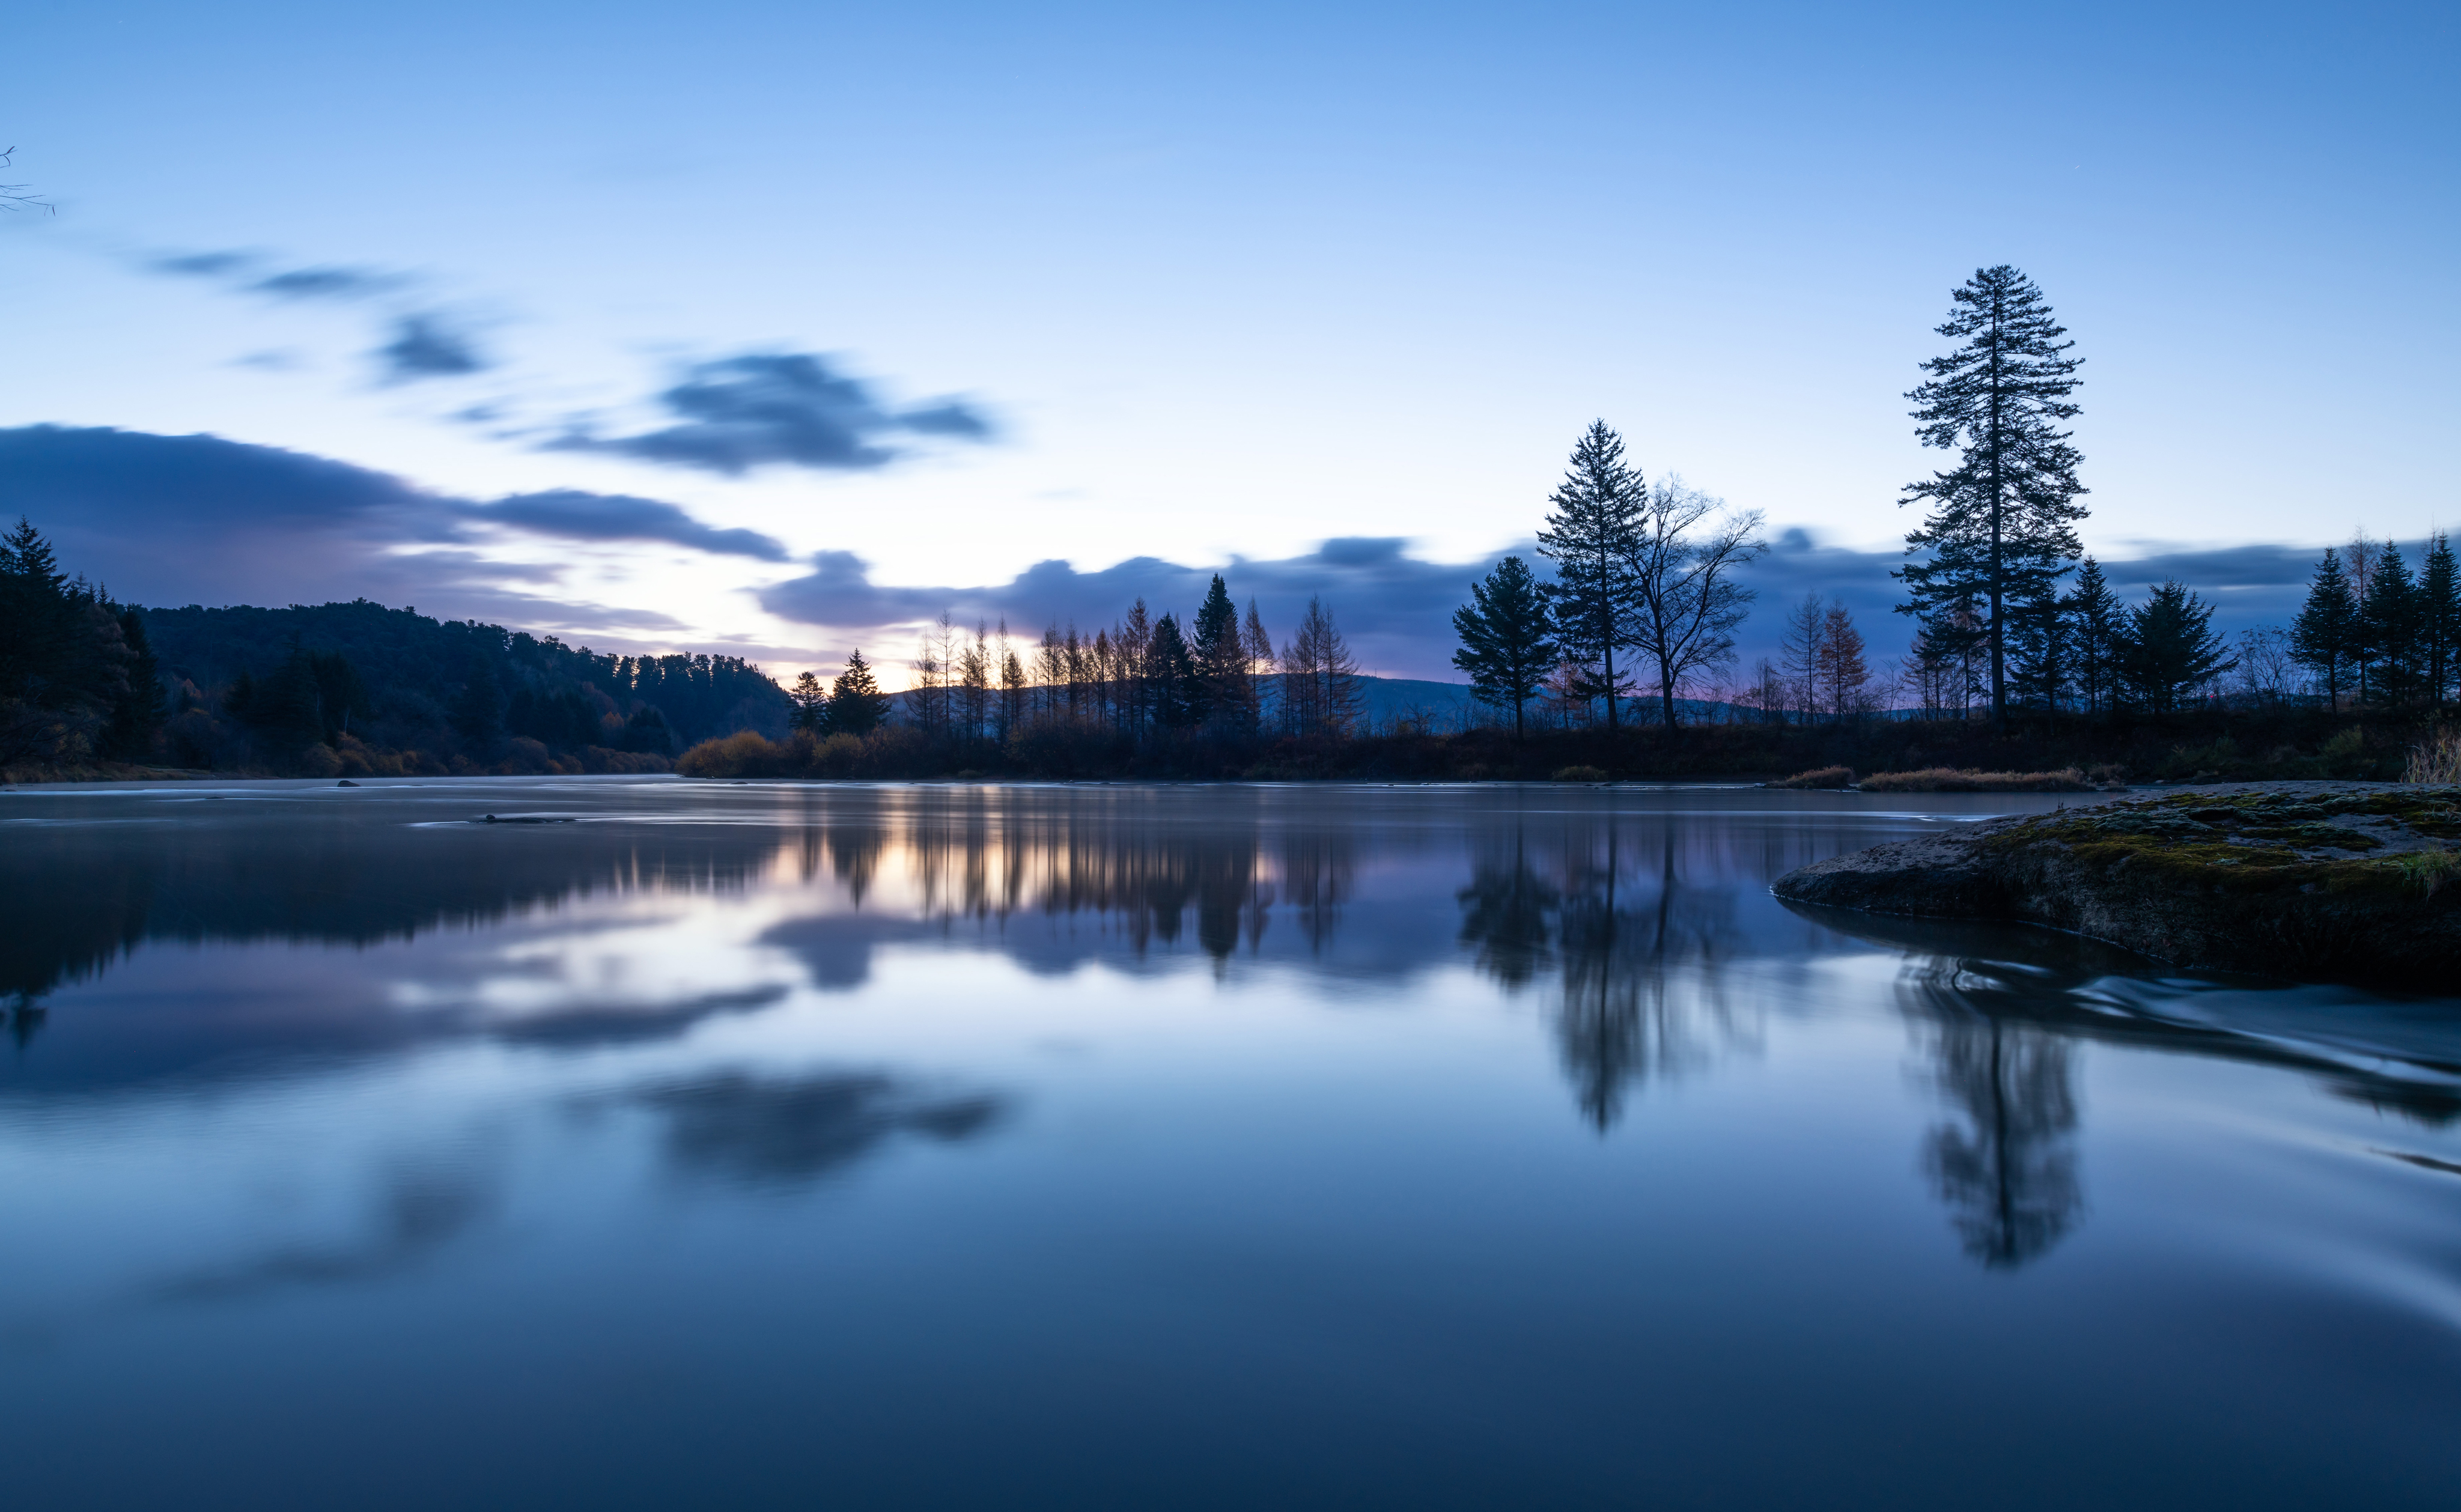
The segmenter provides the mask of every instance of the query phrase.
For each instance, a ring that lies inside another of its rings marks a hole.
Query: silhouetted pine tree
[[[2173,580],[2153,587],[2147,603],[2131,610],[2120,649],[2121,682],[2143,707],[2158,714],[2173,712],[2188,695],[2237,663],[2224,653],[2224,640],[2209,628],[2213,607]]]
[[[2421,697],[2425,692],[2424,654],[2424,607],[2419,590],[2396,543],[2386,541],[2379,553],[2365,615],[2367,640],[2377,668],[2376,692],[2387,704],[2401,705]]]
[[[2426,656],[2429,699],[2440,709],[2449,699],[2461,666],[2456,666],[2456,653],[2461,653],[2461,573],[2446,536],[2439,531],[2431,541],[2420,580],[2420,618]]]
[[[2358,607],[2336,548],[2327,546],[2311,581],[2310,590],[2291,628],[2292,656],[2324,682],[2329,709],[2339,709],[2341,691],[2356,648]]]
[[[2011,684],[2020,702],[2054,716],[2072,690],[2075,628],[2068,600],[2047,588],[2014,606],[2011,612]]]
[[[1540,692],[1560,650],[1552,633],[1545,589],[1520,557],[1508,555],[1482,582],[1471,585],[1472,603],[1455,610],[1453,624],[1463,645],[1452,655],[1453,665],[1468,674],[1473,695],[1489,706],[1511,708],[1515,739],[1525,736],[1525,704]]]
[[[835,679],[829,700],[829,726],[835,732],[862,735],[878,728],[886,718],[892,700],[881,689],[859,649],[850,652],[845,669]]]
[[[1971,600],[1981,607],[1994,719],[2006,721],[2009,607],[2043,596],[2082,549],[2074,526],[2087,512],[2075,500],[2086,492],[2074,474],[2081,458],[2060,424],[2079,412],[2067,399],[2079,362],[2038,288],[2013,266],[2004,265],[1979,271],[1951,296],[1958,308],[1937,331],[1965,344],[1922,365],[1934,376],[1909,394],[1923,445],[1959,452],[1958,464],[1907,487],[1903,501],[1926,500],[1934,507],[1923,526],[1907,537],[1909,553],[1929,553],[1896,571],[1912,595],[1907,611],[1928,616]]]
[[[1616,671],[1616,655],[1635,643],[1638,587],[1635,560],[1641,547],[1641,518],[1648,500],[1641,474],[1623,462],[1623,441],[1602,419],[1594,421],[1574,446],[1563,482],[1550,496],[1552,510],[1537,536],[1537,550],[1556,565],[1556,580],[1552,590],[1556,629],[1568,660],[1596,667],[1593,695],[1606,697],[1609,730],[1617,728],[1619,702],[1633,686],[1630,677]]]
[[[827,733],[829,718],[829,692],[814,671],[807,670],[801,673],[787,694],[794,709],[790,716],[790,728],[795,731],[817,735]]]
[[[2124,611],[2094,557],[2086,556],[2081,563],[2073,587],[2063,601],[2072,638],[2071,661],[2078,696],[2088,713],[2106,713],[2112,708],[2118,636],[2124,625]]]
[[[1199,720],[1219,729],[1240,732],[1253,727],[1256,713],[1250,700],[1246,648],[1236,608],[1228,593],[1224,579],[1216,573],[1194,619],[1195,638],[1191,650],[1196,672],[1192,694]]]
[[[1145,661],[1145,679],[1153,721],[1158,727],[1176,730],[1193,724],[1200,714],[1194,688],[1198,671],[1174,616],[1166,612],[1154,622]]]

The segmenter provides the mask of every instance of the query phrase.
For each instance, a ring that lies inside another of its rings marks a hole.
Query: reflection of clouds
[[[192,1302],[242,1300],[289,1288],[341,1285],[382,1279],[405,1271],[475,1227],[490,1212],[490,1187],[471,1172],[438,1168],[398,1172],[378,1191],[368,1234],[356,1241],[330,1246],[287,1245],[232,1265],[195,1269],[160,1286],[155,1292],[162,1301]]]
[[[570,1049],[592,1048],[675,1037],[709,1017],[767,1007],[786,999],[790,990],[781,985],[768,985],[645,1006],[626,1006],[598,1009],[565,1007],[556,1012],[508,1021],[494,1028],[493,1038],[521,1045]]]
[[[989,1094],[933,1092],[875,1072],[825,1072],[795,1077],[764,1077],[738,1070],[641,1089],[633,1098],[664,1118],[666,1156],[676,1172],[728,1185],[774,1187],[804,1183],[862,1160],[900,1135],[951,1143],[972,1139],[993,1128],[1007,1110],[1003,1099]]]

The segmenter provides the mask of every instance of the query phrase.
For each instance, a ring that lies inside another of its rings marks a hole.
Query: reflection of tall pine
[[[1904,501],[1926,500],[1932,512],[1921,528],[1908,535],[1908,552],[1928,554],[1896,571],[1912,597],[1905,608],[1929,620],[1972,600],[1982,607],[1994,719],[2006,721],[2009,613],[2015,605],[2044,597],[2082,548],[2074,527],[2087,512],[2076,500],[2086,492],[2074,474],[2082,457],[2060,425],[2079,411],[2068,399],[2079,362],[2038,288],[2013,266],[2004,265],[1979,271],[1951,296],[1958,308],[1937,332],[1964,342],[1956,351],[1922,364],[1931,378],[1910,394],[1922,444],[1958,453],[1958,464],[1907,487]]]

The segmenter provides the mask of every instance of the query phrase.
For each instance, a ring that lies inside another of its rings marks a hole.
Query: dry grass
[[[1864,777],[1860,785],[1865,792],[2083,792],[2094,790],[2075,767],[2052,772],[2017,773],[1932,768],[1914,772],[1874,774]]]
[[[2444,727],[2436,730],[2428,740],[2411,751],[2403,779],[2411,783],[2445,785],[2461,784],[2461,729]]]
[[[1769,783],[1771,787],[1788,789],[1844,789],[1854,785],[1855,776],[1851,769],[1841,766],[1833,766],[1800,773],[1787,778]]]

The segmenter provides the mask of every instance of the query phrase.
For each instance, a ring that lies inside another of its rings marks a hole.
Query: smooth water
[[[15,994],[0,1068],[0,1490],[8,1507],[2445,1507],[2461,1490],[2461,1003],[2172,975],[2072,937],[1791,909],[1766,883],[1817,857],[2055,799],[1531,787],[822,786],[549,780],[0,793],[0,987]]]

